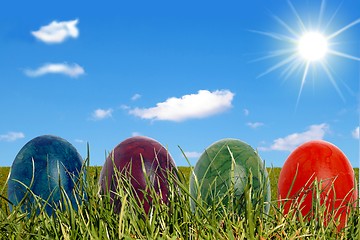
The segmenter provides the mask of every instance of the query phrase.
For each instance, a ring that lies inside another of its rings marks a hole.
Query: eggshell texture
[[[242,212],[246,209],[243,203],[245,189],[249,183],[248,181],[251,171],[252,177],[252,195],[253,193],[252,203],[256,205],[259,200],[269,203],[271,198],[270,184],[266,168],[264,166],[263,162],[255,150],[249,145],[237,139],[223,139],[210,145],[200,157],[196,164],[192,175],[190,179],[190,193],[196,200],[201,193],[201,199],[209,206],[216,204],[225,196],[222,203],[226,206],[232,200],[235,204],[236,211]],[[229,191],[232,187],[235,192],[234,199],[229,199]],[[269,204],[264,205],[265,212],[269,213]],[[194,202],[192,202],[192,208],[194,209]]]
[[[68,142],[60,137],[48,135],[44,135],[35,138],[24,145],[17,155],[12,165],[8,185],[8,198],[14,205],[18,205],[22,199],[26,196],[21,207],[23,211],[29,211],[33,208],[34,200],[32,195],[22,184],[28,187],[36,195],[40,197],[45,201],[49,200],[49,204],[45,208],[46,212],[51,215],[53,211],[53,207],[61,201],[61,196],[60,185],[68,196],[73,207],[77,209],[75,198],[73,191],[83,164],[83,160],[75,148]],[[9,208],[12,209],[11,203]]]
[[[149,184],[157,194],[161,194],[161,198],[164,203],[168,203],[169,187],[169,182],[170,176],[174,174],[173,170],[177,167],[169,153],[160,143],[153,139],[141,136],[137,136],[126,139],[115,147],[107,158],[100,174],[100,179],[101,193],[105,194],[110,192],[110,196],[114,204],[114,211],[119,212],[121,205],[121,199],[117,198],[115,193],[121,188],[127,186],[130,182],[131,187],[138,199],[138,203],[143,205],[146,214],[150,210],[153,200],[150,195]],[[143,169],[143,165],[145,170],[145,175]]]
[[[311,211],[312,207],[314,190],[314,179],[319,183],[320,203],[325,204],[327,209],[326,213],[325,224],[327,224],[331,215],[336,211],[335,218],[340,217],[340,223],[338,229],[344,228],[346,221],[346,214],[352,206],[356,207],[357,193],[355,185],[355,180],[353,168],[347,158],[338,147],[328,142],[320,140],[310,141],[301,145],[292,152],[286,161],[280,173],[278,185],[278,198],[284,206],[284,212],[288,213],[291,204],[299,203],[302,198],[304,202],[299,207],[303,216],[307,214],[312,217]],[[290,201],[284,200],[288,197]]]

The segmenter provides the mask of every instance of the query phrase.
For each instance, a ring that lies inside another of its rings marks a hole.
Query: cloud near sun
[[[25,69],[25,74],[30,77],[37,77],[48,74],[62,74],[75,78],[85,73],[85,71],[82,67],[75,63],[70,65],[65,63],[48,63],[34,70],[30,69]]]
[[[101,108],[94,110],[94,112],[92,114],[92,120],[101,120],[112,117],[113,109],[109,108],[110,109],[99,109]]]
[[[321,124],[309,126],[308,130],[303,132],[291,134],[283,138],[278,138],[274,140],[272,145],[269,147],[258,147],[258,150],[263,151],[270,151],[274,150],[279,151],[291,151],[301,144],[311,140],[320,140],[324,138],[326,132],[328,132],[329,126],[328,124],[324,123]]]
[[[360,135],[359,126],[355,128],[352,132],[352,134],[353,138],[358,139],[359,139]]]
[[[9,132],[6,134],[1,134],[0,137],[0,141],[12,142],[18,140],[18,139],[22,139],[25,138],[25,134],[21,132]]]
[[[67,39],[68,38],[77,38],[79,35],[79,31],[76,25],[79,23],[78,19],[74,19],[76,20],[66,21],[60,21],[62,22],[52,21],[49,25],[43,26],[39,29],[40,30],[30,32],[32,35],[39,40],[48,44],[52,44],[61,43]]]
[[[40,27],[39,31],[32,31],[31,33],[34,37],[43,42],[50,44],[57,43],[61,43],[68,38],[77,38],[79,35],[79,31],[76,25],[77,25],[80,20],[76,19],[69,21],[60,21],[62,22],[53,21],[48,25]],[[24,72],[27,76],[32,77],[37,77],[42,76],[48,74],[61,74],[66,75],[70,77],[75,78],[85,73],[84,69],[79,65],[75,63],[70,65],[66,63],[47,63],[36,69],[26,69]]]
[[[178,122],[183,121],[190,119],[198,119],[203,118],[221,113],[231,108],[234,95],[235,94],[228,90],[218,90],[211,92],[207,90],[199,90],[197,94],[193,94],[185,95],[180,98],[173,97],[168,99],[164,102],[157,103],[155,107],[147,108],[134,108],[129,111],[130,114],[143,119],[160,120],[165,120]]]

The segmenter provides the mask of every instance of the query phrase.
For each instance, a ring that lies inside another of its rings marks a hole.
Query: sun
[[[332,15],[326,24],[322,26],[324,22],[325,0],[321,1],[319,12],[317,16],[317,23],[310,23],[306,25],[291,2],[292,1],[288,0],[288,4],[295,18],[298,29],[293,27],[287,22],[276,16],[272,17],[283,27],[287,34],[283,34],[279,33],[262,31],[251,31],[253,32],[267,36],[279,41],[285,42],[292,47],[269,51],[268,55],[253,61],[267,60],[267,59],[283,57],[279,62],[269,68],[258,76],[258,78],[268,74],[274,71],[283,68],[281,74],[285,80],[301,69],[302,75],[300,83],[300,87],[296,104],[297,108],[303,88],[306,82],[311,69],[320,68],[327,76],[330,82],[344,101],[344,98],[337,84],[336,80],[333,76],[334,74],[328,60],[329,56],[334,56],[357,61],[360,61],[360,58],[332,48],[334,46],[339,45],[334,39],[350,28],[360,23],[360,18],[355,20],[335,31],[331,33],[324,33],[331,24],[338,10]]]
[[[318,61],[323,59],[327,53],[328,47],[328,43],[326,37],[322,34],[318,32],[308,32],[304,34],[303,34],[299,40],[298,45],[298,51],[299,55],[307,61]]]

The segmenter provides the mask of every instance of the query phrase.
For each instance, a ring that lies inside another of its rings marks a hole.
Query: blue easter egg
[[[51,215],[54,208],[60,203],[65,204],[64,199],[69,198],[65,202],[71,204],[73,208],[77,209],[76,198],[79,191],[74,191],[75,187],[79,180],[80,173],[83,166],[83,160],[75,148],[67,141],[59,137],[50,135],[45,135],[34,138],[24,145],[17,155],[12,165],[8,185],[8,198],[11,202],[10,207],[11,211],[15,205],[21,205],[22,211],[30,212],[34,207],[39,214],[39,204],[44,207],[46,212]]]

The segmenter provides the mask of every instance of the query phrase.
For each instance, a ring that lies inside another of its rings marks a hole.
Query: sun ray
[[[295,59],[296,59],[297,55],[295,54],[292,55],[280,62],[271,67],[257,77],[258,78],[259,78],[270,73],[283,66],[289,63]]]
[[[286,55],[290,53],[292,53],[295,51],[292,49],[284,49],[286,50],[281,50],[273,51],[267,54],[266,56],[262,57],[249,61],[249,63],[252,63],[262,61],[268,59],[274,58]]]
[[[345,102],[345,99],[343,95],[336,82],[336,81],[330,71],[328,66],[327,66],[325,62],[321,62],[321,64],[324,70],[333,86],[336,90],[337,92],[344,102]]]
[[[353,56],[348,54],[333,50],[329,49],[328,52],[329,53],[333,55],[335,55],[341,57],[346,58],[351,60],[360,61],[360,58],[358,57]]]
[[[355,96],[355,93],[348,84],[344,81],[338,76],[336,76],[336,73],[331,66],[327,61],[324,61],[323,64],[325,64],[325,65],[328,69],[332,76],[335,82],[340,82],[344,87],[350,95]],[[340,86],[339,89],[341,92]],[[344,98],[345,100],[345,97]]]
[[[325,0],[322,0],[321,3],[319,15],[318,19],[318,23],[317,28],[320,28],[322,23],[323,17],[325,10]]]
[[[284,81],[288,80],[290,77],[295,71],[300,69],[302,64],[303,65],[305,64],[301,61],[293,61],[282,73],[283,78],[284,76]]]
[[[297,19],[303,33],[304,32],[307,30],[300,16],[297,11],[293,5],[290,0],[288,0],[288,3],[290,7],[296,18]]]
[[[299,36],[299,34],[287,24],[281,19],[278,16],[274,15],[273,14],[273,18],[281,25],[291,33],[294,37],[298,38]]]
[[[301,85],[299,91],[297,100],[296,105],[296,109],[297,109],[299,102],[302,92],[304,86],[308,73],[308,72],[310,65],[310,61],[307,61],[306,64],[303,75],[301,82]]]
[[[281,72],[280,76],[285,78],[283,79],[286,80],[285,76],[289,75],[289,72],[295,71],[295,69],[294,69],[296,65],[299,62],[297,61],[293,61],[289,63],[288,66],[285,67]]]
[[[268,32],[254,30],[250,30],[248,31],[263,35],[270,37],[277,40],[292,42],[296,42],[296,39],[290,37],[285,35],[276,33]]]
[[[342,28],[337,31],[333,33],[327,37],[328,39],[329,40],[337,36],[343,32],[354,26],[355,26],[355,25],[360,23],[360,18],[359,18],[355,20]]]
[[[323,28],[325,32],[327,30],[332,23],[334,19],[338,13],[342,6],[343,2],[341,2],[338,6],[336,10],[334,12],[331,17],[328,21],[324,28]]]

